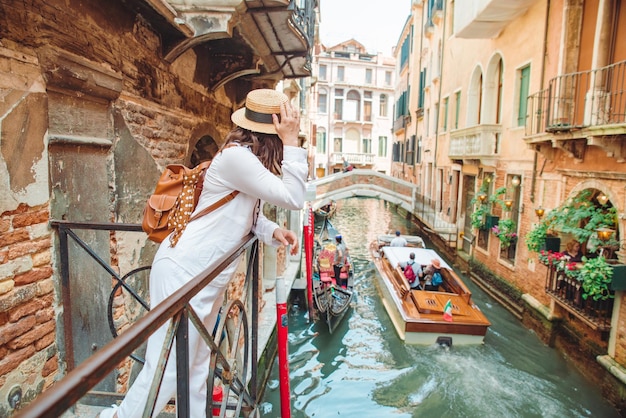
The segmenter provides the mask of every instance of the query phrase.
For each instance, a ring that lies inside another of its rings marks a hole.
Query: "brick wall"
[[[23,386],[23,397],[27,399],[36,396],[36,390],[44,389],[52,384],[59,368],[58,351],[55,343],[56,335],[56,321],[53,270],[51,263],[51,239],[48,227],[49,213],[47,205],[31,207],[21,203],[15,210],[3,212],[0,217],[0,397],[0,416],[8,416],[5,401],[11,388],[15,386]]]

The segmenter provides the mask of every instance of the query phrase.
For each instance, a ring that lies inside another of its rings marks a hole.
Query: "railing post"
[[[72,327],[73,329],[72,316],[72,308],[70,291],[69,262],[68,234],[67,229],[64,225],[59,225],[59,230],[60,271],[62,295],[64,336],[65,356],[68,371],[74,370],[75,365]]]
[[[177,398],[176,403],[177,417],[182,418],[190,418],[189,381],[189,324],[187,311],[185,308],[181,313],[180,322],[176,334],[176,357],[177,379]]]

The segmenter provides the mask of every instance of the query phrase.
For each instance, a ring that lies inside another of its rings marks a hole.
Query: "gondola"
[[[461,345],[482,344],[491,323],[472,300],[471,293],[458,275],[433,249],[424,248],[423,241],[420,237],[407,237],[408,244],[404,247],[389,247],[391,235],[378,237],[370,246],[370,252],[378,272],[376,283],[384,305],[400,338],[407,344],[429,345],[436,344],[451,346],[452,344]],[[423,290],[425,286],[418,290],[410,288],[399,263],[408,260],[410,253],[415,253],[415,261],[424,267],[437,259],[441,267],[440,272],[444,282],[435,289]]]
[[[340,233],[332,225],[328,219],[324,220],[314,247],[312,284],[313,302],[313,319],[317,322],[326,323],[330,334],[336,329],[349,310],[354,293],[353,288],[353,268],[349,253],[347,253],[347,261],[341,272],[341,279],[347,278],[347,287],[339,286],[334,276],[333,264],[336,245],[335,237]]]
[[[331,200],[331,201],[315,210],[314,213],[316,222],[322,222],[327,219],[331,219],[334,215],[336,213],[337,205],[335,201]]]

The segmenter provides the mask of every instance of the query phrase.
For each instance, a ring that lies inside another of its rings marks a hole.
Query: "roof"
[[[452,269],[434,250],[421,248],[409,247],[385,247],[381,248],[386,257],[394,267],[400,263],[408,261],[410,253],[415,253],[415,262],[425,266],[431,263],[431,259],[439,259],[441,263],[442,268]]]

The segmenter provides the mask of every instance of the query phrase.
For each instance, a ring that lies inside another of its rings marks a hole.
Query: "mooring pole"
[[[306,272],[307,294],[307,299],[309,318],[311,321],[311,317],[313,308],[313,295],[312,291],[313,287],[312,279],[313,249],[314,225],[313,212],[309,203],[307,205],[307,210],[304,222],[304,246],[305,252]]]
[[[286,293],[284,278],[280,277],[276,279],[276,298],[277,320],[277,334],[278,354],[279,376],[281,407],[281,418],[290,418],[290,390],[289,373],[288,350],[288,321]]]

